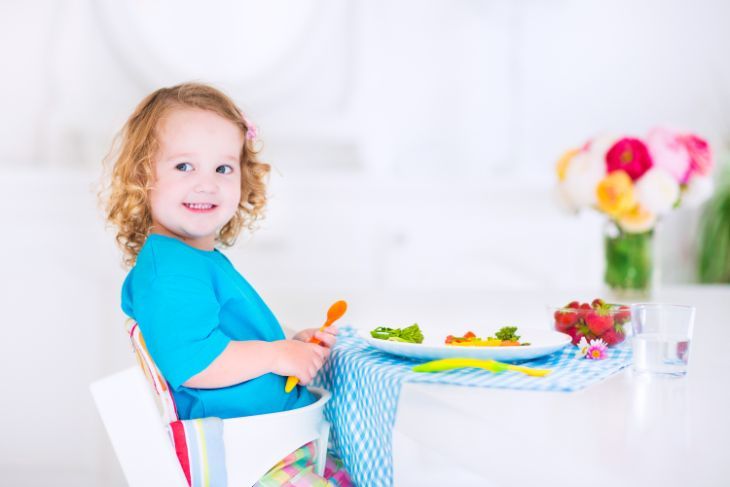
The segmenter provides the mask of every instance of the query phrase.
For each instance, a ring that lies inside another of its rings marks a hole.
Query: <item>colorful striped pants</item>
[[[281,487],[285,486],[300,487],[349,487],[354,485],[343,467],[341,459],[328,455],[323,476],[317,475],[314,471],[314,466],[316,455],[316,447],[314,442],[310,442],[292,453],[283,459],[258,481],[255,487]]]

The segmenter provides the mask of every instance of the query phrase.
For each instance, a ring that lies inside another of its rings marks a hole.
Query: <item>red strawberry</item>
[[[592,308],[597,309],[601,308],[605,306],[605,302],[601,299],[599,298],[597,298],[593,300],[591,304]]]
[[[578,315],[576,312],[563,310],[559,310],[555,312],[555,326],[558,331],[565,331],[576,323],[578,319]]]
[[[581,339],[584,335],[576,328],[570,328],[565,331],[566,334],[570,335],[572,339],[571,341],[575,346],[579,343]]]
[[[601,337],[609,346],[612,346],[622,342],[625,337],[624,333],[613,328],[611,328],[604,333]]]
[[[609,314],[604,314],[599,311],[592,310],[588,312],[585,318],[586,324],[592,333],[597,336],[601,336],[605,332],[613,327],[614,324],[613,319]]]
[[[589,306],[591,305],[587,303],[583,303],[579,306],[578,310],[578,314],[580,318],[585,318],[586,314],[593,309]]]
[[[577,309],[580,307],[580,303],[577,301],[571,301],[566,307],[566,308],[570,308]]]
[[[631,320],[631,312],[629,307],[621,305],[615,315],[615,320],[617,324],[623,324]]]
[[[580,318],[575,327],[579,332],[582,336],[584,336],[589,339],[595,338],[587,326],[584,319]]]

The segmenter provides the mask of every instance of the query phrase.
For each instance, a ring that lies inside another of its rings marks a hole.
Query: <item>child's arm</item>
[[[204,370],[182,384],[187,387],[203,389],[222,388],[241,383],[268,373],[273,373],[284,376],[296,376],[302,385],[306,385],[311,381],[322,366],[329,355],[329,348],[318,345],[297,340],[280,340],[275,342],[255,341],[231,341],[221,354]]]

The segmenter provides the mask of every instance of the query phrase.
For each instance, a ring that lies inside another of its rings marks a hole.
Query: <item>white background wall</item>
[[[141,97],[159,86],[194,79],[216,83],[230,93],[260,127],[266,159],[274,165],[269,212],[256,235],[244,237],[227,253],[269,302],[281,321],[292,327],[315,325],[330,302],[343,296],[351,302],[350,322],[367,327],[409,311],[367,308],[373,297],[418,291],[443,291],[445,309],[453,293],[547,288],[594,289],[601,283],[600,217],[587,213],[574,218],[560,213],[551,198],[554,160],[566,149],[601,131],[640,133],[658,123],[703,133],[722,151],[730,133],[729,3],[720,0],[686,1],[394,1],[206,2],[148,2],[9,0],[0,3],[0,176],[5,198],[0,237],[0,303],[4,312],[0,373],[4,386],[0,410],[6,424],[0,443],[0,485],[121,485],[120,475],[87,392],[87,383],[131,363],[118,306],[119,288],[125,274],[110,231],[106,231],[94,197],[103,158],[114,135]],[[667,220],[663,237],[666,282],[692,280],[694,212],[683,212]]]

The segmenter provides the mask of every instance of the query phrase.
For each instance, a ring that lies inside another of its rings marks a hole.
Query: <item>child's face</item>
[[[150,201],[153,225],[152,232],[175,237],[194,247],[206,250],[213,250],[217,233],[235,214],[241,197],[241,179],[240,156],[244,141],[242,132],[236,125],[211,111],[189,108],[178,108],[170,111],[158,126],[159,149],[155,161],[155,179],[150,195]]]

